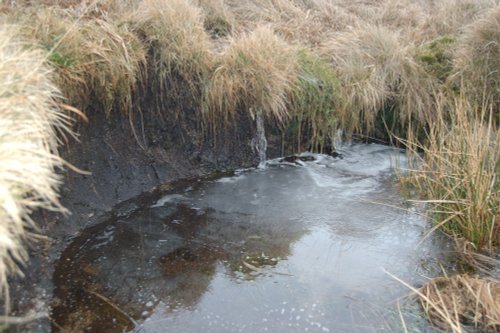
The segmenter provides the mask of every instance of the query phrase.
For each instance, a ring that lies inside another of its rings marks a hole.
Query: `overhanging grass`
[[[291,133],[296,139],[297,150],[310,149],[316,151],[323,152],[327,142],[332,143],[337,129],[344,120],[339,118],[340,112],[343,108],[340,90],[340,84],[337,78],[334,70],[330,64],[309,51],[301,50],[298,55],[299,61],[299,74],[290,94],[290,104],[289,108],[292,115],[291,126],[294,133]],[[306,142],[301,142],[306,134]]]
[[[237,110],[242,109],[253,117],[260,111],[267,117],[273,117],[282,123],[289,117],[287,107],[287,96],[297,75],[297,50],[282,39],[268,26],[264,26],[250,33],[230,39],[227,46],[218,57],[219,60],[205,90],[205,114],[210,123],[218,122],[225,126],[234,121]]]
[[[322,53],[330,58],[337,72],[342,85],[342,94],[346,102],[343,110],[342,125],[348,132],[370,133],[374,131],[377,118],[381,110],[392,110],[392,123],[387,124],[393,132],[397,130],[404,131],[410,122],[416,125],[425,124],[432,116],[431,108],[433,101],[434,85],[435,79],[429,76],[415,60],[413,56],[413,44],[405,45],[399,34],[381,26],[364,26],[354,28],[347,32],[340,33],[333,38],[325,42]]]
[[[48,8],[29,15],[23,23],[23,33],[26,39],[46,50],[48,54],[48,59],[56,73],[56,81],[68,103],[83,110],[87,110],[91,107],[101,110],[109,115],[113,109],[126,113],[131,112],[133,101],[133,95],[137,85],[144,81],[144,71],[146,59],[146,54],[142,44],[126,25],[118,25],[113,22],[100,19],[86,20],[77,16],[72,12]]]
[[[21,274],[20,266],[24,265],[28,259],[25,243],[32,240],[31,235],[37,228],[30,215],[34,210],[43,209],[55,211],[64,211],[59,202],[58,189],[61,183],[61,176],[55,172],[63,164],[58,155],[58,134],[69,131],[70,122],[67,115],[56,106],[54,99],[59,96],[59,91],[51,80],[53,73],[46,64],[46,55],[38,50],[28,49],[14,37],[19,32],[11,27],[4,26],[0,28],[0,207],[0,292],[8,304],[7,276],[13,274]]]
[[[193,98],[199,98],[200,83],[204,81],[212,65],[213,61],[209,34],[204,30],[204,19],[201,9],[188,0],[143,0],[127,20],[134,31],[142,40],[149,52],[149,84],[157,98],[157,104],[161,107],[166,97],[174,98],[181,95],[176,89],[180,82],[191,91]]]
[[[465,85],[463,91],[467,98],[477,104],[482,103],[486,109],[491,109],[497,123],[500,124],[500,5],[492,9],[483,17],[472,23],[466,27],[464,35],[460,40],[455,60],[457,73],[457,79]]]

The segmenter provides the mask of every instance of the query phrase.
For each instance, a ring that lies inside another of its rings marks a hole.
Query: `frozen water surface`
[[[449,246],[435,235],[422,240],[427,224],[423,218],[406,210],[394,178],[394,165],[404,165],[404,153],[387,146],[358,144],[342,148],[343,158],[306,154],[311,161],[292,163],[268,160],[266,168],[239,172],[232,176],[212,181],[196,182],[177,191],[158,196],[134,211],[87,230],[67,248],[57,266],[54,276],[53,327],[56,331],[62,327],[94,332],[289,332],[401,332],[397,302],[404,303],[408,290],[390,276],[388,272],[416,286],[435,273]],[[419,330],[424,322],[405,309],[403,314],[411,330]]]

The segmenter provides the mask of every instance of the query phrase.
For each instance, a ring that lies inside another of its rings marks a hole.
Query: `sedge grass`
[[[500,155],[500,136],[498,130],[494,125],[491,116],[485,119],[488,110],[480,110],[463,98],[458,98],[449,112],[438,106],[437,113],[440,115],[435,123],[430,124],[424,143],[420,142],[410,133],[409,140],[404,142],[412,156],[420,160],[421,165],[413,170],[407,180],[418,190],[429,205],[438,227],[457,238],[463,238],[477,250],[492,254],[496,252],[500,243],[500,229],[499,222],[500,192],[498,176]]]

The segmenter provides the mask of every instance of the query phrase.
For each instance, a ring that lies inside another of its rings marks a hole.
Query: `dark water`
[[[398,304],[410,332],[426,331],[425,321],[416,314],[418,308],[405,297],[409,291],[387,273],[392,274],[413,285],[421,284],[427,277],[439,274],[439,262],[446,261],[447,243],[436,236],[423,238],[427,225],[426,220],[404,205],[394,177],[393,166],[404,164],[404,156],[400,151],[377,145],[354,145],[343,148],[344,159],[314,155],[314,161],[296,161],[299,165],[271,161],[265,169],[249,170],[216,180],[193,183],[145,203],[138,200],[111,220],[86,231],[68,247],[57,265],[54,280],[56,286],[52,314],[54,331],[65,329],[89,332],[379,332],[401,332],[402,328]]]

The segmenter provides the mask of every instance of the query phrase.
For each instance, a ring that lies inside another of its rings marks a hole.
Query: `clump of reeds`
[[[127,113],[132,109],[133,95],[137,85],[144,80],[144,70],[146,59],[146,54],[142,45],[137,38],[126,25],[118,25],[103,19],[84,19],[73,12],[54,8],[48,8],[29,15],[23,24],[23,31],[26,38],[47,51],[49,61],[56,73],[56,83],[61,89],[68,103],[83,110],[91,108],[101,110],[109,115],[114,109]]]
[[[468,328],[473,328],[479,332],[492,333],[500,331],[500,285],[498,281],[487,278],[476,278],[465,275],[457,275],[449,277],[433,278],[417,291],[420,302],[430,321],[434,326],[445,331],[451,330],[454,333],[463,333],[468,332]]]
[[[239,109],[249,112],[252,117],[258,112],[262,112],[266,116],[271,116],[283,123],[288,116],[287,105],[287,97],[297,76],[297,54],[296,49],[287,43],[275,33],[270,27],[264,26],[250,33],[231,38],[228,45],[219,56],[219,60],[207,86],[205,99],[206,115],[210,117],[214,117],[223,124],[227,125],[235,119],[236,113]]]
[[[59,92],[51,80],[53,74],[46,63],[46,54],[33,49],[28,49],[15,38],[17,31],[4,25],[0,27],[0,239],[0,290],[8,304],[7,276],[11,274],[21,274],[20,267],[27,262],[28,257],[25,245],[37,227],[30,216],[32,212],[41,208],[56,211],[65,211],[59,202],[58,189],[62,180],[55,170],[63,165],[57,151],[59,145],[58,136],[62,132],[69,132],[69,118],[55,104],[54,99],[60,97]]]
[[[290,94],[290,103],[289,107],[292,118],[289,128],[293,131],[292,136],[296,138],[296,146],[298,151],[305,149],[309,149],[323,152],[327,142],[332,142],[336,131],[343,119],[339,119],[340,111],[343,107],[339,81],[331,64],[322,59],[317,55],[309,51],[301,50],[299,53],[299,74]],[[306,142],[301,142],[306,135]]]
[[[440,228],[456,237],[465,239],[473,245],[477,251],[485,251],[493,254],[500,244],[500,230],[499,219],[500,195],[498,178],[500,153],[500,133],[494,125],[490,111],[475,106],[463,98],[457,98],[449,111],[446,106],[438,104],[436,121],[428,124],[425,142],[419,142],[410,132],[409,139],[405,143],[411,155],[421,163],[410,173],[408,180],[422,195],[436,221],[436,228]]]

